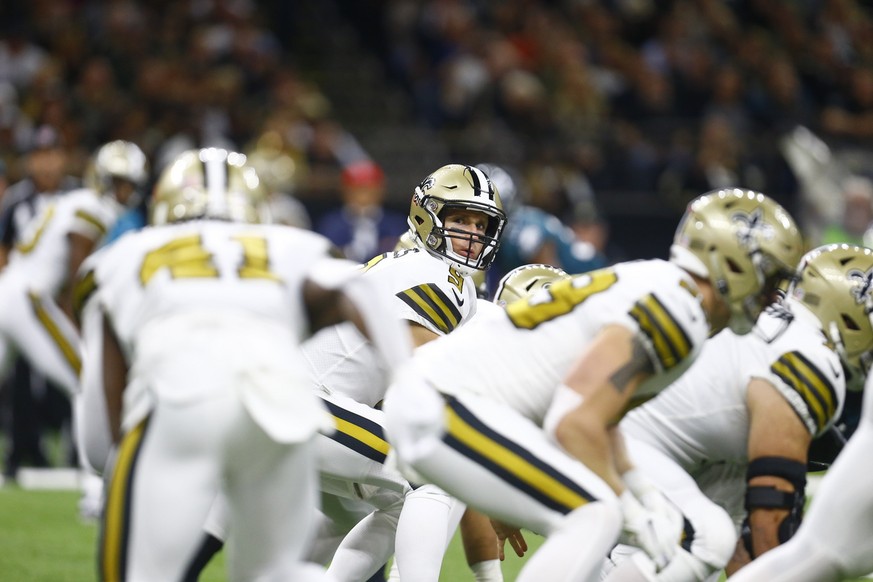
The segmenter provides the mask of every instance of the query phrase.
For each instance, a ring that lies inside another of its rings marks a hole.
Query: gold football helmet
[[[477,270],[486,270],[495,258],[506,221],[498,191],[484,173],[475,167],[458,164],[450,164],[440,168],[425,178],[414,190],[408,220],[409,225],[422,246],[432,254],[449,263],[466,276]],[[485,235],[476,235],[444,227],[443,218],[450,209],[463,209],[482,213],[489,217]],[[458,239],[471,239],[484,245],[478,257],[464,257],[452,251],[452,241]]]
[[[146,156],[139,146],[131,142],[122,140],[115,140],[105,144],[98,149],[89,161],[85,170],[84,179],[85,185],[103,195],[109,196],[118,200],[115,181],[119,179],[128,182],[134,186],[134,192],[124,200],[125,206],[134,207],[141,199],[141,189],[145,186],[148,176],[148,162]]]
[[[253,167],[246,163],[246,155],[218,148],[205,148],[185,151],[163,170],[153,192],[150,223],[156,225],[202,218],[207,218],[249,223],[261,223],[270,222],[269,216],[268,195]]]
[[[840,356],[847,374],[847,387],[851,390],[861,390],[873,360],[873,323],[870,318],[873,311],[873,250],[846,244],[833,244],[816,248],[805,255],[800,262],[796,279],[790,284],[787,293],[788,303],[797,302],[815,315]]]
[[[791,276],[803,252],[802,238],[796,223],[785,209],[762,193],[736,188],[712,191],[698,197],[690,203],[678,227],[670,251],[670,260],[690,273],[709,280],[730,309],[731,317],[728,325],[735,333],[744,334],[750,331],[764,307],[774,299],[774,294],[780,281]]]
[[[514,268],[501,278],[496,289],[494,302],[500,306],[504,306],[516,300],[530,295],[554,282],[569,276],[565,271],[559,268],[544,264],[528,264]]]

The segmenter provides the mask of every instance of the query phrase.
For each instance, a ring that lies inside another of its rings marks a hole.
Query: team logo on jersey
[[[741,244],[746,248],[756,246],[756,241],[762,238],[768,240],[772,239],[775,233],[774,227],[766,222],[763,217],[763,209],[757,208],[751,213],[737,212],[732,215],[731,220],[738,225],[737,236]]]
[[[857,283],[851,290],[857,304],[862,304],[866,302],[870,294],[873,287],[873,269],[866,272],[857,269],[853,269],[846,274],[849,280]]]

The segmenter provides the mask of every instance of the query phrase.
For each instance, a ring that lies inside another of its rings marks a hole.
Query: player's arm
[[[58,300],[59,305],[72,321],[76,321],[76,317],[74,317],[73,280],[79,271],[82,264],[85,260],[95,249],[96,243],[93,238],[77,232],[72,232],[67,235],[69,252],[68,263],[68,273],[70,273],[70,280],[63,290]]]
[[[128,366],[119,342],[109,321],[104,314],[103,323],[103,347],[102,351],[103,361],[103,385],[110,431],[114,442],[119,443],[121,436],[121,419],[123,396],[123,392],[127,382],[127,372]]]
[[[746,497],[747,521],[744,527],[744,534],[738,545],[738,550],[727,569],[730,575],[748,561],[788,540],[799,525],[804,502],[804,490],[808,451],[812,437],[808,429],[788,402],[769,381],[753,377],[748,386],[747,399],[750,421],[748,452],[750,463]]]
[[[409,327],[394,315],[388,304],[389,299],[367,278],[341,273],[344,268],[341,264],[329,265],[312,275],[304,282],[303,297],[312,333],[328,326],[348,321],[352,323],[369,339],[390,371],[397,370],[412,354],[412,341]]]
[[[80,392],[75,402],[75,427],[77,431],[77,443],[83,456],[98,473],[103,471],[113,448],[121,436],[121,416],[122,394],[126,384],[127,364],[115,334],[97,299],[82,297],[83,306],[78,313],[82,331],[83,356],[80,380]],[[79,282],[79,288],[84,287],[87,283]],[[83,281],[94,281],[89,277]]]
[[[554,425],[554,435],[564,449],[598,474],[619,494],[625,489],[615,462],[610,429],[618,422],[640,384],[654,373],[654,366],[639,336],[630,329],[620,325],[608,325],[601,330],[567,376],[556,398],[565,400],[566,404],[557,406],[567,411],[557,420],[546,419],[547,429]]]
[[[414,347],[418,347],[440,337],[438,334],[422,325],[412,321],[407,321],[412,341]]]

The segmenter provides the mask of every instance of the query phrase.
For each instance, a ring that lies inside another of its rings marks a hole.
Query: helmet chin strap
[[[475,267],[469,264],[471,261],[478,262],[481,257],[481,255],[475,259],[467,258],[466,259],[454,251],[453,244],[453,237],[449,236],[445,236],[446,246],[446,256],[456,264],[458,270],[462,272],[463,275],[470,276],[476,270]],[[482,251],[484,253],[484,247]]]

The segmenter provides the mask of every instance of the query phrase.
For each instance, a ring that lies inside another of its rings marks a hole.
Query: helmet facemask
[[[729,307],[730,317],[727,327],[740,336],[750,332],[763,310],[778,299],[780,288],[786,280],[791,281],[794,276],[793,271],[762,252],[756,245],[751,244],[749,253],[750,265],[756,284],[756,291],[739,295],[733,293],[730,282],[731,276],[725,274],[716,256],[711,257],[710,268],[717,290]],[[729,258],[725,262],[728,270],[735,274],[742,273],[742,268]]]

